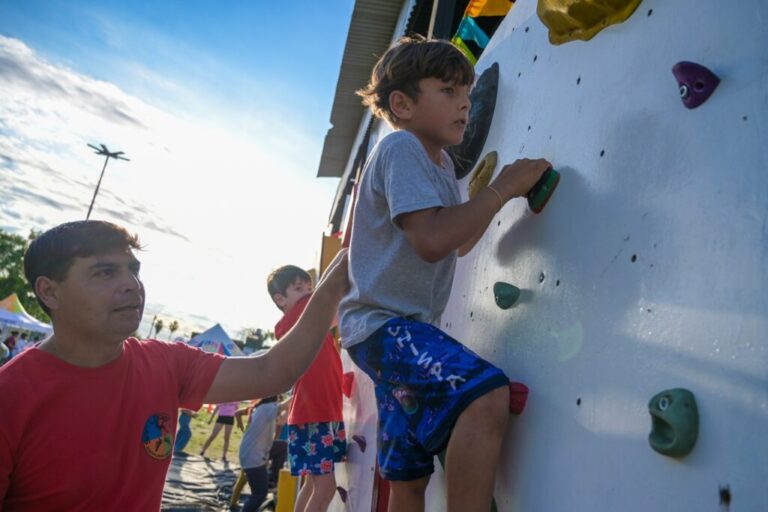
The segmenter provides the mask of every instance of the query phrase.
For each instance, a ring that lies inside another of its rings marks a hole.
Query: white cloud
[[[314,178],[320,142],[297,126],[283,124],[282,120],[301,117],[280,111],[278,107],[244,123],[221,116],[197,119],[188,111],[174,111],[149,104],[113,85],[46,61],[20,41],[0,36],[0,175],[0,227],[22,232],[32,228],[43,230],[59,223],[84,217],[103,161],[85,143],[104,143],[112,150],[124,150],[131,162],[110,161],[92,216],[118,222],[138,232],[148,246],[142,270],[150,302],[221,321],[232,333],[247,325],[270,327],[279,315],[266,293],[265,277],[273,267],[287,263],[312,266],[337,183]],[[185,90],[175,81],[145,69],[166,90],[179,88],[179,97],[194,97],[194,91]]]

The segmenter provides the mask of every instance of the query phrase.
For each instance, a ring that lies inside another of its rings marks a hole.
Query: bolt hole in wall
[[[719,487],[719,493],[720,505],[724,507],[726,511],[731,502],[731,494],[729,486],[726,485],[725,487]]]
[[[577,406],[580,406],[581,404],[581,400],[582,402],[581,398],[577,398],[576,402]]]
[[[578,84],[576,85],[579,85],[581,81],[581,77],[579,76],[577,79],[576,83]]]
[[[560,280],[556,280],[556,286],[559,286],[560,284]]]
[[[543,283],[546,277],[544,273],[540,273],[538,278],[539,282],[539,283]]]
[[[605,150],[601,150],[600,153],[600,157],[603,157],[605,153]]]
[[[631,262],[635,263],[637,259],[637,255],[635,254],[634,253],[631,257]]]
[[[647,13],[647,16],[651,16],[653,12],[653,9],[649,9]]]

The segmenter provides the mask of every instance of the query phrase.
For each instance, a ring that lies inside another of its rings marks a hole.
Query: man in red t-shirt
[[[181,344],[132,338],[143,315],[145,295],[134,250],[141,249],[137,237],[117,225],[100,221],[81,221],[63,224],[44,233],[32,242],[24,257],[25,274],[45,312],[52,318],[53,334],[36,347],[28,349],[0,369],[0,511],[121,510],[159,510],[165,478],[174,442],[178,407],[197,409],[202,404],[244,400],[274,395],[288,389],[313,361],[335,316],[337,305],[348,285],[345,255],[336,258],[299,322],[278,346],[258,358],[226,358]]]
[[[295,510],[302,512],[307,511],[326,510],[332,499],[336,488],[334,465],[342,460],[346,453],[346,440],[342,414],[342,365],[334,337],[329,331],[314,362],[295,384],[288,419],[288,448],[292,475],[306,478],[297,498]],[[275,304],[285,313],[275,327],[275,335],[281,344],[298,320],[311,298],[313,287],[310,275],[298,266],[286,265],[272,272],[268,278],[268,290]]]

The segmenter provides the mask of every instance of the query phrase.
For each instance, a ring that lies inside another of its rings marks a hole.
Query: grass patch
[[[198,413],[197,417],[192,418],[190,426],[192,433],[191,439],[183,451],[189,454],[198,455],[204,444],[210,435],[215,425],[215,417],[211,423],[208,423],[211,417],[206,405]],[[239,463],[238,453],[243,434],[237,426],[236,420],[232,430],[227,457],[230,462]],[[224,430],[223,428],[206,451],[206,457],[214,459],[221,459],[224,441]],[[241,402],[240,408],[245,407],[248,402]]]

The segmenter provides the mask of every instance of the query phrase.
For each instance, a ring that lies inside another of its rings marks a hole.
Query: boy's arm
[[[460,256],[467,254],[482,236],[491,220],[506,202],[513,198],[525,195],[551,165],[544,159],[533,160],[522,159],[504,167],[499,175],[490,186],[483,189],[473,198],[466,202],[456,206],[426,209],[399,215],[396,220],[419,256],[426,261],[434,263],[446,257],[454,250],[458,250]]]
[[[342,250],[333,261],[326,272],[296,325],[282,338],[280,342],[263,355],[255,357],[228,358],[221,364],[215,378],[204,399],[206,403],[244,400],[274,395],[288,390],[312,363],[320,348],[326,335],[334,320],[339,302],[348,289],[347,262],[346,250]]]
[[[291,402],[294,396],[290,396],[283,401],[279,403],[278,408],[278,414],[279,416],[287,412],[290,407]]]
[[[234,414],[235,419],[237,423],[238,428],[242,431],[244,431],[244,426],[242,420],[242,416],[247,413],[250,408],[251,407],[247,407],[242,409],[237,410]]]

